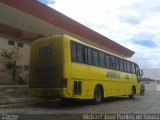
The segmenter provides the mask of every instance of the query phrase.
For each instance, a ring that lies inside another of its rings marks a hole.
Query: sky
[[[143,71],[144,75],[143,73],[143,78],[150,78],[154,80],[159,80],[160,82],[160,69],[144,69]]]
[[[142,69],[155,68],[160,68],[160,0],[38,0],[45,4],[62,13],[67,16],[88,27],[97,32],[118,43],[126,47],[135,52],[131,59],[135,62],[139,64]]]

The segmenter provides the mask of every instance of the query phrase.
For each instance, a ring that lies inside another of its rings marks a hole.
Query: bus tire
[[[129,96],[129,99],[134,99],[135,93],[135,88],[133,87],[132,86],[131,93]]]
[[[103,99],[103,88],[99,85],[95,87],[94,92],[93,104],[95,104],[96,105],[101,103]]]

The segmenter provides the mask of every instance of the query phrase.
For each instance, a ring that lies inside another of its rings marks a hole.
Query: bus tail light
[[[67,79],[62,79],[61,82],[61,87],[63,88],[67,88]]]
[[[74,81],[74,95],[81,95],[81,81]]]

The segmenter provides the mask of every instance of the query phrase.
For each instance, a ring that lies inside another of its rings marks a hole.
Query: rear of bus
[[[28,90],[29,96],[38,97],[68,97],[66,91],[67,80],[66,79],[66,75],[63,71],[68,68],[66,68],[66,63],[67,61],[65,59],[67,56],[65,41],[63,38],[63,35],[59,36],[52,36],[54,37],[45,38],[33,41],[31,46],[30,63],[30,73],[29,92]]]

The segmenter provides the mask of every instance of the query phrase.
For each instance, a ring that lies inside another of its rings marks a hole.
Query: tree
[[[1,49],[0,53],[0,57],[1,55],[4,59],[4,64],[7,70],[8,68],[11,72],[12,76],[12,85],[15,84],[16,84],[16,80],[17,70],[17,63],[18,59],[22,56],[19,54],[19,49],[18,48],[14,48],[14,49],[10,51],[3,49]]]

